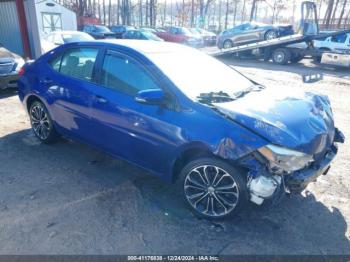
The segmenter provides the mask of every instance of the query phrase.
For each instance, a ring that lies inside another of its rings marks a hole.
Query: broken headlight
[[[266,146],[259,148],[258,150],[269,162],[269,166],[271,170],[276,173],[280,173],[285,172],[290,173],[302,169],[306,166],[313,161],[313,156],[305,154],[301,152],[293,150],[270,144]]]

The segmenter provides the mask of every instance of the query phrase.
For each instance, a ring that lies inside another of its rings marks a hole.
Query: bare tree
[[[233,22],[233,26],[235,26],[236,22],[237,9],[238,1],[239,0],[233,0],[234,2],[234,7]]]
[[[324,23],[326,27],[329,27],[332,14],[334,2],[334,0],[329,0],[328,3],[326,11],[324,18]]]
[[[194,13],[195,5],[194,7],[195,3],[194,2],[196,1],[192,0],[191,1],[191,27],[195,26],[194,25]]]
[[[139,26],[141,26],[142,28],[143,24],[143,11],[142,0],[139,0]]]
[[[345,12],[347,1],[348,0],[344,0],[343,3],[343,4],[340,14],[339,19],[337,25],[338,28],[340,28],[343,17]],[[344,24],[345,26],[345,23]]]
[[[228,25],[228,21],[229,7],[229,0],[226,0],[226,4],[225,17],[225,23],[224,27],[226,30]]]
[[[339,1],[340,0],[336,0],[335,7],[333,9],[333,13],[331,19],[331,24],[334,24],[335,20],[338,7]]]
[[[147,27],[149,24],[149,0],[146,0],[145,7],[145,23]]]
[[[111,0],[109,0],[108,11],[108,26],[111,26],[111,12],[112,14],[111,10],[112,12],[111,7],[112,9],[111,4]]]
[[[245,19],[246,5],[246,0],[243,0],[243,5],[241,19],[241,21],[242,23]]]
[[[210,5],[213,1],[214,0],[199,0],[199,9],[201,21],[202,20],[204,21],[208,13],[208,9]],[[203,22],[201,26],[205,25],[204,24]]]
[[[251,8],[250,17],[250,21],[252,21],[254,17],[256,9],[257,0],[253,0]]]
[[[105,0],[103,0],[103,23],[105,26],[106,22],[106,11]]]
[[[348,21],[350,18],[350,7],[349,9],[346,16],[344,23],[344,26],[346,26],[348,22]]]

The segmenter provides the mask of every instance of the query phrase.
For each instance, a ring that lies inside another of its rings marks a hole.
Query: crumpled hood
[[[231,119],[266,139],[270,142],[284,147],[300,151],[309,154],[319,154],[329,147],[333,142],[335,131],[333,116],[328,97],[307,92],[303,92],[296,89],[290,90],[283,88],[267,88],[260,91],[250,92],[243,97],[228,103],[219,103],[215,104],[220,111],[230,117]]]

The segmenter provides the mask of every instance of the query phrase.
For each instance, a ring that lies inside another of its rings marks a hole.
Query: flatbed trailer
[[[346,66],[350,67],[350,56],[346,54],[321,50],[314,47],[313,40],[319,39],[350,32],[350,29],[324,34],[319,34],[318,25],[315,3],[306,1],[302,3],[302,16],[300,30],[301,33],[258,42],[251,43],[235,46],[226,49],[222,49],[206,52],[213,56],[219,56],[232,54],[238,56],[249,53],[249,55],[253,55],[266,61],[272,60],[276,64],[284,65],[290,62],[298,62],[306,56],[310,56],[323,63],[342,66]],[[306,16],[313,17],[312,19],[303,16]],[[342,61],[342,64],[337,62]]]

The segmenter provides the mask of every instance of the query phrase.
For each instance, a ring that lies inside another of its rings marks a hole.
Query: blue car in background
[[[242,75],[234,69],[209,56],[192,48],[172,43],[136,40],[105,40],[101,41],[65,44],[47,53],[31,64],[27,64],[22,68],[19,83],[19,97],[29,115],[32,128],[37,138],[45,143],[53,142],[59,135],[84,142],[145,169],[167,181],[172,182],[189,206],[197,215],[210,219],[220,219],[232,215],[246,206],[249,200],[259,205],[266,199],[276,198],[285,192],[298,193],[319,176],[328,172],[330,163],[337,153],[337,142],[344,142],[344,135],[335,127],[329,100],[326,96],[292,90],[264,87]]]

